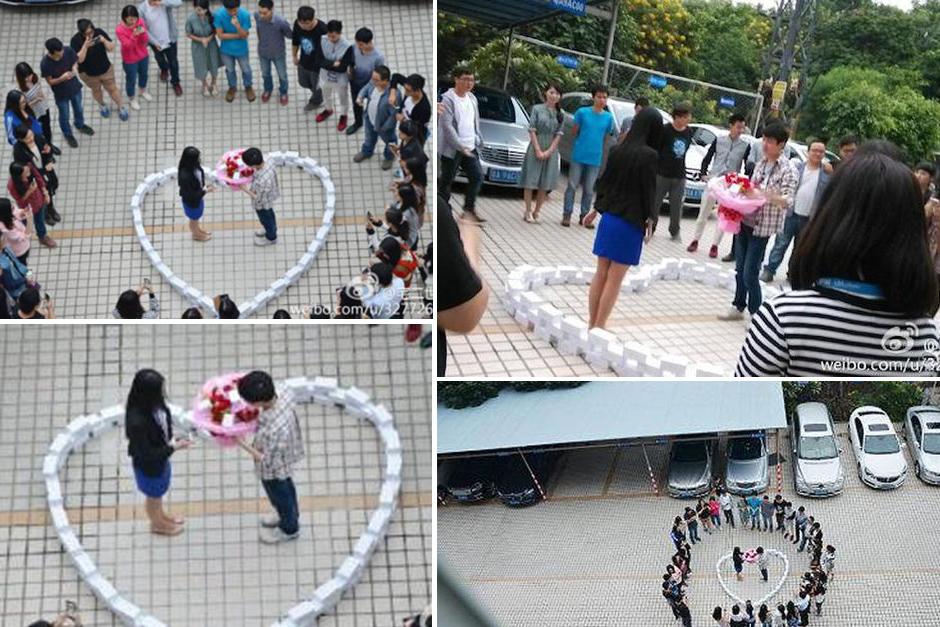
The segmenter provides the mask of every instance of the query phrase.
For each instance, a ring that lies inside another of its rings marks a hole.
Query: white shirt
[[[166,8],[162,6],[153,7],[148,3],[144,3],[143,8],[144,13],[143,17],[146,23],[150,41],[158,45],[161,49],[167,47],[170,42],[169,22]]]
[[[404,281],[399,277],[393,276],[391,284],[387,287],[381,289],[373,296],[364,301],[365,305],[369,308],[370,316],[374,319],[389,319],[397,312],[404,295]]]
[[[807,164],[804,168],[801,181],[796,194],[794,205],[794,211],[796,215],[807,217],[811,215],[819,177],[820,167],[812,169]]]
[[[385,92],[385,90],[379,90],[378,88],[374,88],[368,103],[368,114],[370,122],[375,126],[376,124],[376,119],[378,111],[378,106],[381,99]]]
[[[411,119],[411,114],[416,104],[415,100],[413,100],[410,96],[405,99],[403,106],[403,111],[407,119]]]
[[[723,510],[728,510],[732,509],[732,499],[728,493],[724,493],[719,497],[719,501]]]
[[[454,112],[457,118],[458,128],[458,135],[461,145],[468,150],[473,150],[476,146],[475,115],[475,110],[473,104],[468,94],[463,97],[456,96],[457,106]]]

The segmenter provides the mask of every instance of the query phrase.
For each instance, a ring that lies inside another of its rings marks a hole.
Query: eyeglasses
[[[458,81],[474,83],[476,79],[472,76],[464,76],[457,79]]]

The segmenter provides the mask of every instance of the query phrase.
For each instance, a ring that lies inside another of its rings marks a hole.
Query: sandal
[[[540,224],[540,220],[539,211],[535,211],[532,215],[532,223],[536,224]]]
[[[170,537],[179,535],[184,532],[182,526],[177,526],[169,528],[151,526],[151,534],[157,535],[170,536]]]
[[[530,211],[526,211],[523,217],[523,221],[527,223],[532,223],[533,221],[532,215]]]

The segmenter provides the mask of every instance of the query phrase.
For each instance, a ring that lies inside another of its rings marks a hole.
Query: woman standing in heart
[[[151,369],[143,369],[136,374],[127,399],[125,419],[125,433],[129,442],[128,453],[132,459],[135,479],[138,489],[146,496],[145,509],[151,524],[151,532],[160,535],[175,536],[183,532],[183,518],[173,518],[164,510],[162,500],[169,488],[172,473],[169,459],[176,451],[188,448],[193,444],[189,439],[174,439],[171,415],[165,400],[165,379],[159,372]]]
[[[207,242],[211,237],[211,233],[203,230],[199,222],[203,215],[205,204],[204,198],[206,194],[215,191],[215,187],[206,184],[205,174],[200,162],[200,151],[192,146],[187,146],[181,156],[177,172],[177,177],[183,210],[189,221],[189,227],[194,241]]]

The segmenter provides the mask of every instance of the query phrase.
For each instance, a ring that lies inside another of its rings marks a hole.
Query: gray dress
[[[557,149],[547,160],[538,160],[535,154],[535,147],[530,143],[523,163],[519,181],[520,188],[550,191],[555,188],[560,170],[560,159]],[[551,144],[556,136],[563,134],[563,124],[559,124],[557,120],[558,109],[551,111],[544,103],[535,105],[531,112],[529,130],[534,131],[540,148],[545,151]]]
[[[213,38],[207,47],[198,42],[191,41],[191,48],[195,78],[200,81],[205,79],[208,73],[215,75],[221,65],[220,53],[217,39]],[[194,11],[187,19],[185,26],[186,35],[193,35],[197,37],[206,37],[215,32],[210,26],[208,15],[204,18],[200,18]]]

